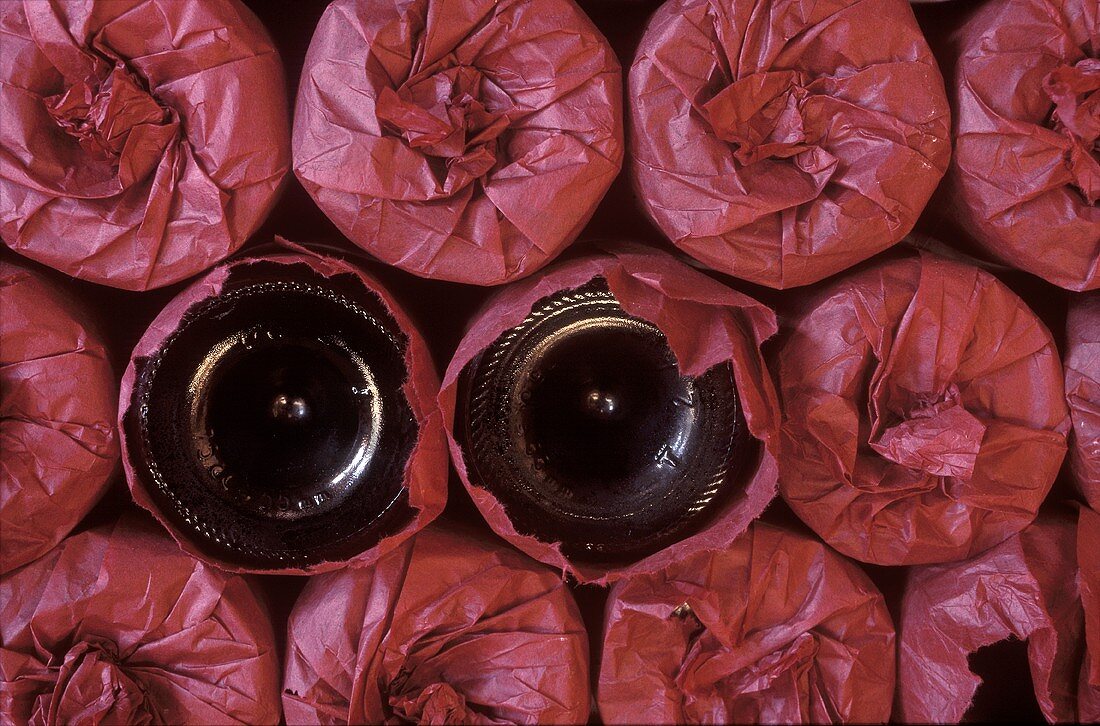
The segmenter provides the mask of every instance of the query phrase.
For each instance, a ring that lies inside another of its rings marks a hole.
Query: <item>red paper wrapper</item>
[[[272,629],[266,612],[248,580],[208,567],[181,552],[173,542],[137,517],[128,517],[115,526],[100,527],[69,538],[40,560],[0,580],[0,686],[0,719],[6,723],[46,725],[78,723],[250,723],[273,724],[279,721],[278,666]]]
[[[115,425],[117,384],[106,351],[77,302],[37,274],[17,265],[0,262],[0,450],[0,573],[7,572],[44,554],[70,532],[105,492],[116,469],[119,453]]]
[[[534,278],[514,284],[498,292],[473,321],[447,369],[439,396],[454,466],[471,497],[492,530],[529,556],[572,574],[578,581],[604,584],[627,574],[655,571],[692,552],[727,547],[770,502],[775,493],[779,411],[777,398],[759,349],[762,343],[776,332],[775,314],[762,304],[728,288],[666,254],[638,245],[615,245],[592,256],[568,261]],[[625,312],[653,323],[666,337],[683,375],[698,376],[719,363],[731,362],[749,432],[763,443],[760,464],[745,487],[716,512],[713,521],[699,532],[632,565],[608,568],[571,561],[561,553],[560,543],[542,541],[517,531],[500,501],[490,491],[470,482],[461,446],[454,436],[457,383],[464,367],[506,330],[520,324],[539,300],[560,291],[580,287],[598,277],[603,278]]]
[[[336,569],[350,564],[360,566],[371,563],[436,518],[444,510],[447,494],[447,454],[440,413],[433,398],[439,389],[438,377],[426,345],[409,318],[377,280],[363,270],[339,259],[322,256],[276,237],[284,252],[259,258],[239,258],[217,268],[191,285],[170,302],[149,327],[135,348],[121,385],[119,422],[125,421],[130,406],[137,375],[136,364],[156,354],[168,337],[178,328],[183,317],[189,310],[218,295],[235,271],[259,260],[284,265],[303,265],[325,277],[351,276],[361,284],[367,294],[378,298],[407,338],[405,362],[409,375],[402,387],[418,426],[418,438],[406,466],[403,485],[408,491],[408,502],[416,514],[407,524],[374,547],[347,560],[322,562],[305,568],[259,569],[241,567],[211,552],[204,542],[173,526],[152,495],[152,484],[137,475],[131,459],[126,435],[122,437],[122,459],[130,490],[135,500],[165,526],[183,549],[201,560],[233,572],[254,572],[268,574],[312,574]]]
[[[1073,425],[1070,452],[1070,462],[1079,488],[1085,499],[1093,509],[1100,511],[1100,293],[1087,295],[1075,301],[1068,313],[1066,336],[1065,387]]]
[[[0,16],[0,228],[4,242],[20,253],[76,277],[131,290],[155,288],[184,279],[216,263],[238,248],[265,219],[290,161],[288,112],[281,61],[260,22],[238,0],[205,0],[200,3],[123,0],[117,2],[26,0],[3,3]]]
[[[905,0],[832,0],[808,6],[794,0],[781,0],[762,8],[748,1],[670,0],[651,18],[630,72],[633,177],[648,213],[676,245],[713,268],[766,286],[785,288],[811,283],[848,267],[899,241],[912,227],[949,164],[949,111],[941,74]]]
[[[895,681],[895,631],[882,595],[859,569],[812,538],[756,523],[727,550],[692,555],[658,573],[630,578],[614,585],[609,596],[597,700],[601,718],[608,723],[772,723],[885,722],[890,717]]]
[[[1036,699],[1048,722],[1097,722],[1100,713],[1100,515],[1083,507],[1077,517],[1070,513],[1045,514],[1020,533],[978,557],[963,562],[912,569],[903,602],[900,629],[898,703],[902,722],[958,722],[964,715],[981,680],[969,670],[967,657],[979,648],[1013,637],[1028,641],[1028,655]]]
[[[1000,260],[1072,290],[1100,288],[1100,155],[1097,144],[1100,133],[1100,14],[1096,0],[993,0],[987,3],[961,28],[954,43],[960,50],[952,91],[955,113],[955,155],[947,181],[956,219],[985,250]]]
[[[302,73],[294,124],[294,163],[297,176],[321,208],[351,240],[385,262],[424,277],[484,285],[498,284],[528,274],[552,259],[579,234],[620,169],[622,157],[621,71],[616,57],[599,31],[571,0],[416,0],[404,4],[385,0],[337,0],[328,7],[315,32]]]
[[[989,273],[926,253],[917,257],[882,263],[831,285],[814,299],[779,355],[784,410],[779,489],[794,511],[832,547],[859,560],[887,565],[941,562],[969,557],[999,543],[1031,522],[1051,487],[1064,458],[1069,420],[1064,398],[1061,362],[1050,334],[1023,302]]]
[[[310,579],[289,620],[283,703],[288,722],[335,724],[358,723],[585,723],[589,714],[588,641],[579,611],[561,578],[511,549],[436,526],[427,529],[368,569],[350,569]]]

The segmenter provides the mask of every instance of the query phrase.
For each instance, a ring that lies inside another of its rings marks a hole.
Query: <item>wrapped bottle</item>
[[[901,0],[830,0],[809,6],[796,0],[777,0],[764,10],[754,1],[670,0],[655,10],[637,47],[629,73],[630,175],[646,213],[674,245],[709,267],[760,284],[783,290],[816,282],[883,251],[909,234],[948,166],[951,152],[949,110],[943,79],[909,4]]]
[[[619,245],[597,255],[568,262],[535,279],[501,291],[474,322],[450,366],[441,395],[445,416],[454,415],[452,449],[460,475],[490,526],[520,549],[547,563],[569,569],[582,580],[601,580],[639,569],[651,569],[681,549],[724,547],[758,514],[772,496],[771,423],[775,397],[757,348],[775,322],[769,310],[663,254]],[[643,280],[661,280],[659,288],[645,285]]]
[[[282,700],[288,724],[420,723],[425,724],[583,724],[590,706],[588,638],[577,606],[560,574],[536,563],[491,537],[438,522],[369,567],[347,569],[311,578],[289,614]]]
[[[117,386],[108,350],[83,302],[37,271],[0,260],[0,449],[3,453],[0,468],[0,573],[7,573],[43,555],[62,540],[98,502],[116,475],[119,455],[115,423]]]
[[[1100,510],[1100,292],[1078,296],[1070,306],[1066,322],[1065,375],[1066,397],[1072,419],[1072,432],[1069,457],[1076,484],[1085,501],[1095,510]]]
[[[292,147],[295,175],[322,211],[352,242],[386,263],[423,277],[476,285],[496,285],[525,276],[548,263],[576,239],[619,172],[623,157],[622,72],[613,50],[589,18],[570,0],[475,0],[459,3],[431,0],[395,3],[384,0],[333,0],[319,20],[304,61],[294,115]]]
[[[899,615],[898,678],[895,718],[908,723],[947,723],[1027,716],[1022,707],[1037,708],[1049,723],[1093,723],[1100,719],[1100,539],[1100,514],[1083,506],[1067,507],[1054,504],[1046,508],[1031,525],[992,548],[968,560],[915,567],[909,571]],[[982,675],[992,675],[1001,688],[1021,663],[1013,661],[1011,648],[998,648],[1007,641],[1026,641],[1027,678],[1016,677],[1015,688],[1034,691],[1007,695],[983,688]],[[982,651],[992,645],[999,657],[996,668],[981,669]],[[1014,714],[1003,709],[1005,702],[1021,705]]]
[[[889,720],[895,685],[895,631],[882,594],[861,570],[813,537],[756,522],[727,549],[693,555],[658,572],[618,581],[608,594],[597,695],[600,718],[606,724],[653,723],[884,723]]]
[[[42,557],[0,579],[0,635],[4,656],[0,668],[4,689],[0,704],[0,723],[42,726],[57,724],[280,724],[279,668],[274,631],[258,582],[248,577],[226,573],[188,557],[148,519],[129,512],[117,520],[68,537]]]
[[[882,261],[837,280],[808,296],[777,359],[784,408],[779,490],[794,512],[830,546],[855,559],[881,565],[912,565],[967,559],[1007,539],[1030,523],[1050,491],[1064,459],[1070,421],[1064,398],[1061,362],[1052,335],[1025,303],[993,275],[966,264],[925,253]]]
[[[1083,291],[1100,288],[1100,126],[1096,109],[1100,80],[1099,25],[1095,0],[996,0],[981,4],[954,34],[946,61],[955,67],[950,86],[954,148],[942,191],[945,210],[982,252],[998,261],[1026,271],[1068,290]]]
[[[0,2],[4,62],[0,66],[0,104],[4,109],[0,154],[0,236],[10,249],[73,277],[128,290],[148,290],[176,283],[211,267],[239,249],[262,224],[276,201],[291,160],[289,117],[282,62],[265,28],[241,0],[207,0],[203,2],[64,2],[57,0]]]
[[[129,481],[137,501],[150,510],[194,553],[223,565],[254,571],[322,570],[370,552],[391,536],[411,533],[438,514],[445,499],[444,458],[437,415],[430,401],[436,385],[428,354],[416,331],[375,281],[347,263],[300,251],[237,261],[216,270],[183,293],[156,320],[137,348],[124,382],[122,416]]]

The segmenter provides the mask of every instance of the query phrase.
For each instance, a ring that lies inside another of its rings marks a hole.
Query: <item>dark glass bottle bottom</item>
[[[402,477],[418,433],[415,419],[401,389],[407,374],[404,359],[406,339],[379,301],[351,279],[324,278],[303,265],[289,267],[260,262],[235,269],[223,293],[191,310],[153,358],[142,361],[126,426],[129,440],[137,442],[135,466],[177,528],[197,536],[213,553],[249,567],[305,566],[326,559],[343,559],[368,548],[411,517]]]
[[[567,556],[590,561],[624,561],[644,556],[696,531],[735,488],[746,458],[753,458],[752,438],[747,432],[730,366],[720,365],[695,378],[681,376],[665,337],[653,324],[625,313],[601,280],[542,300],[522,324],[504,334],[468,366],[463,375],[458,430],[473,483],[491,489],[504,505],[516,529],[546,541],[560,541]]]

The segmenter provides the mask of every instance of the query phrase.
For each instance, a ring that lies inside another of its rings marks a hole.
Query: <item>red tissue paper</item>
[[[1001,261],[1037,275],[1066,289],[1081,290],[1100,288],[1100,149],[1100,8],[1096,0],[991,0],[980,8],[958,32],[953,42],[960,50],[952,89],[955,118],[955,156],[946,182],[955,218],[981,247]]]
[[[279,721],[278,666],[272,628],[265,609],[248,579],[209,567],[185,554],[151,524],[130,515],[116,525],[100,527],[71,537],[40,559],[0,580],[0,722],[44,726],[75,723],[245,723],[274,724]]]
[[[321,208],[352,241],[385,262],[424,277],[483,285],[499,284],[527,274],[545,264],[577,237],[620,169],[622,157],[621,70],[604,37],[572,0],[419,0],[398,3],[391,0],[337,0],[328,7],[315,32],[303,69],[294,121],[294,165],[297,176]]]
[[[653,571],[696,551],[727,547],[764,509],[775,495],[779,413],[777,397],[759,347],[776,332],[775,314],[766,306],[721,284],[667,254],[636,244],[609,245],[597,254],[564,262],[541,274],[502,289],[486,305],[471,324],[448,367],[439,396],[454,466],[466,489],[491,528],[519,550],[584,582],[606,583],[628,574]],[[666,337],[683,375],[698,376],[719,363],[730,362],[749,433],[763,444],[760,460],[743,490],[732,496],[701,531],[633,564],[608,567],[568,560],[558,542],[546,542],[516,530],[501,502],[490,491],[472,482],[454,428],[458,381],[465,366],[507,330],[521,323],[539,300],[563,290],[580,287],[601,277],[626,313],[653,323]]]
[[[368,568],[353,568],[311,578],[290,615],[283,701],[288,723],[418,723],[436,724],[585,723],[589,714],[588,639],[576,605],[560,576],[506,546],[436,525],[427,529]]]
[[[7,572],[43,554],[63,539],[103,495],[116,471],[119,453],[115,424],[117,385],[108,354],[79,303],[39,274],[8,262],[0,262],[0,450],[0,573]]]
[[[830,545],[855,559],[887,566],[962,560],[995,545],[1029,524],[1049,491],[1064,459],[1070,422],[1064,398],[1062,366],[1052,336],[1023,302],[992,275],[973,267],[924,253],[914,257],[882,263],[833,283],[811,300],[780,354],[780,375],[784,412],[778,489],[794,511]]]
[[[1073,427],[1070,450],[1070,463],[1078,486],[1085,499],[1094,510],[1100,511],[1100,293],[1090,293],[1074,301],[1069,308],[1066,331],[1065,384]]]
[[[1100,720],[1100,514],[1083,507],[1077,514],[1061,511],[1043,515],[1022,532],[972,560],[915,568],[909,574],[901,613],[897,704],[901,721],[952,723],[962,719],[981,681],[969,669],[967,656],[980,648],[1013,637],[1026,641],[1035,696],[1045,718],[1051,722],[1095,722]]]
[[[447,496],[446,480],[447,452],[440,412],[434,399],[439,389],[438,376],[426,344],[410,319],[380,283],[363,269],[340,259],[324,256],[276,237],[280,249],[274,254],[257,257],[240,257],[216,268],[192,284],[171,301],[151,324],[135,348],[121,385],[119,419],[121,429],[133,404],[133,395],[139,367],[156,354],[192,309],[217,296],[236,274],[259,262],[289,266],[303,266],[325,278],[341,277],[352,280],[365,294],[378,299],[406,337],[405,363],[408,375],[401,389],[411,409],[418,428],[418,437],[405,468],[403,484],[414,515],[396,531],[386,536],[374,547],[346,559],[324,561],[303,567],[289,566],[282,568],[243,567],[228,560],[211,543],[175,526],[171,520],[175,513],[162,509],[153,493],[156,484],[139,475],[131,454],[134,444],[122,435],[122,462],[134,500],[164,525],[184,550],[204,561],[230,571],[272,574],[312,574],[347,566],[369,564],[436,518],[444,509]]]
[[[882,595],[859,568],[809,536],[756,523],[727,550],[694,554],[660,572],[623,579],[612,588],[608,601],[597,699],[601,718],[608,723],[875,723],[889,720],[895,684],[895,631]]]
[[[903,0],[831,0],[810,5],[794,0],[779,0],[763,6],[746,0],[669,0],[651,18],[630,71],[631,146],[633,178],[648,214],[677,246],[714,269],[778,289],[808,284],[844,269],[898,242],[910,231],[946,169],[950,154],[948,105],[942,77],[908,3]]]
[[[204,0],[200,3],[141,0],[92,1],[14,0],[0,6],[0,233],[7,245],[26,256],[80,278],[125,289],[144,290],[180,281],[218,262],[242,245],[268,214],[290,162],[289,117],[281,61],[259,20],[237,0]]]

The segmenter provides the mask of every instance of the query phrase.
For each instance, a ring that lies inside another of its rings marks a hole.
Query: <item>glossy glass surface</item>
[[[734,488],[745,459],[754,456],[729,364],[720,365],[695,378],[680,375],[674,356],[661,332],[653,324],[625,313],[601,280],[579,289],[563,292],[543,300],[520,325],[501,336],[464,370],[458,428],[474,482],[495,492],[519,530],[547,541],[561,541],[568,556],[597,560],[633,559],[663,547],[699,529]]]
[[[271,566],[304,565],[323,559],[341,559],[376,543],[388,526],[408,516],[402,475],[416,437],[416,425],[401,388],[405,378],[404,337],[376,298],[346,281],[328,281],[303,266],[283,268],[260,264],[235,275],[220,295],[193,308],[155,356],[141,366],[129,427],[135,430],[140,467],[179,527],[192,531],[222,555],[249,565]]]

